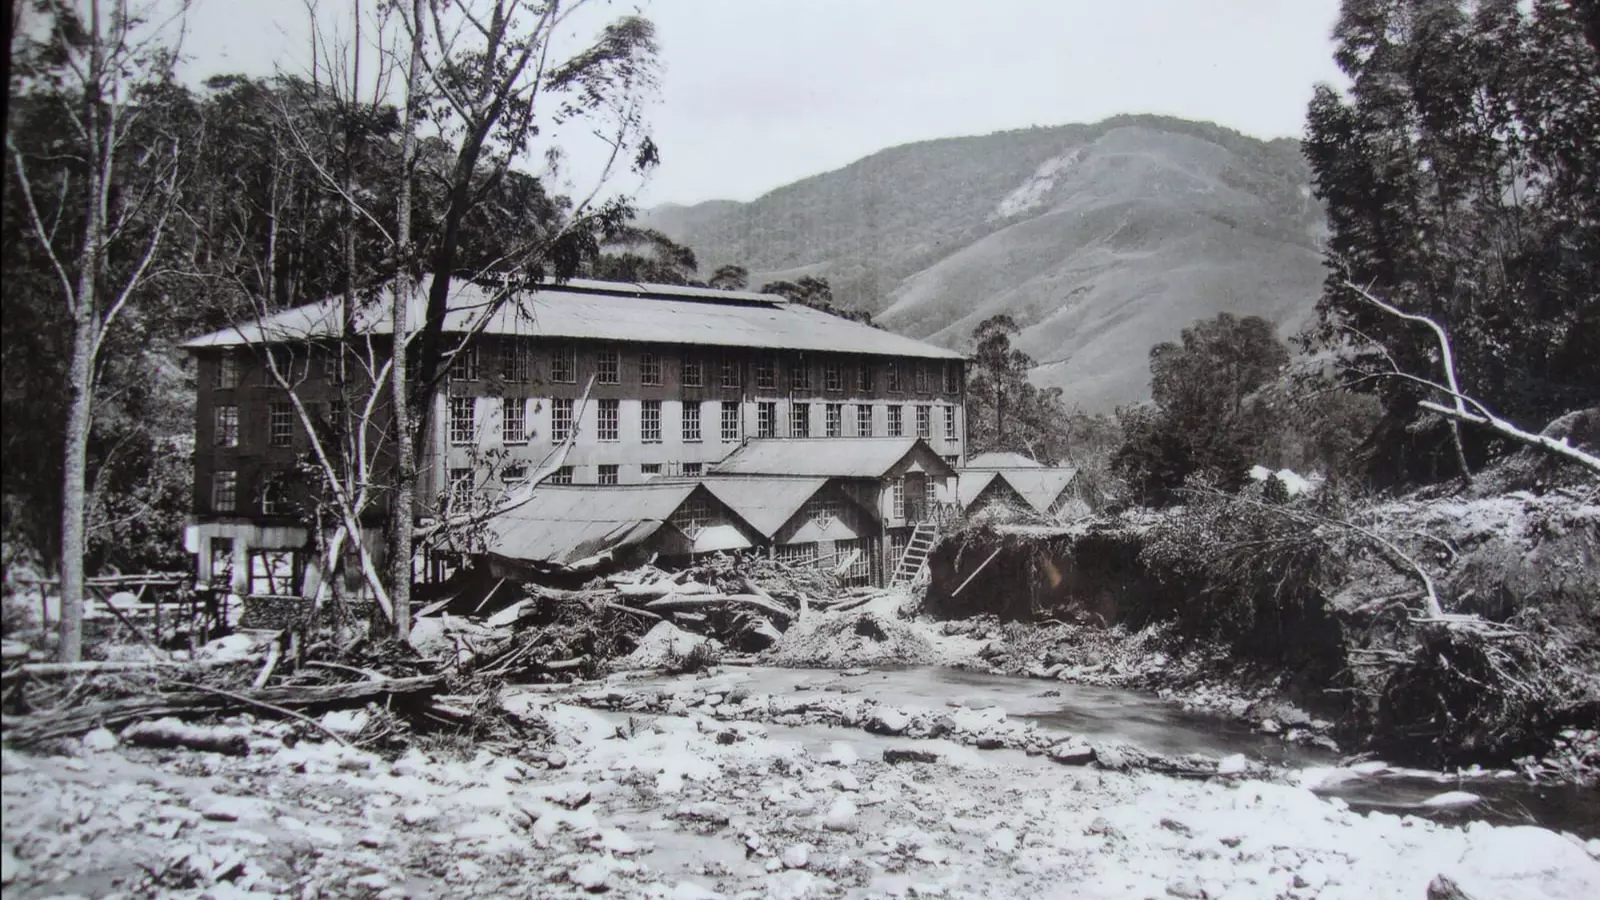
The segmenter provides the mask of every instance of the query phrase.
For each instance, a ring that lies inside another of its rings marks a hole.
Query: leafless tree
[[[69,398],[64,457],[61,535],[61,605],[59,658],[66,663],[82,658],[87,460],[100,355],[109,332],[137,299],[159,253],[177,202],[182,141],[177,134],[162,135],[152,146],[136,146],[133,137],[142,114],[143,91],[170,79],[187,2],[157,20],[124,0],[54,0],[36,7],[45,16],[32,50],[43,56],[60,55],[50,77],[56,80],[76,140],[71,152],[83,182],[55,196],[41,196],[30,176],[31,164],[7,131],[8,152],[31,230],[54,270],[72,325],[72,347],[68,373]],[[62,224],[81,214],[81,230],[69,235]],[[112,254],[132,260],[131,266],[111,266]]]

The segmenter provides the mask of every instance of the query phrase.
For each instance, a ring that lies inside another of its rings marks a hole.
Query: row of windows
[[[788,437],[845,437],[845,403],[825,403],[821,436],[813,432],[812,404],[800,403],[791,405]],[[477,442],[477,405],[474,397],[451,397],[449,403],[449,439],[453,445],[470,446]],[[501,407],[502,442],[515,444],[529,441],[523,400],[502,400]],[[620,441],[621,400],[604,399],[597,401],[597,440]],[[663,442],[662,401],[648,400],[640,402],[639,438],[645,443]],[[552,400],[551,440],[557,444],[570,438],[573,424],[574,402],[571,398]],[[741,438],[740,403],[724,400],[720,405],[720,437],[723,442],[738,442]],[[680,437],[683,442],[703,441],[701,404],[688,402],[681,407]],[[757,402],[757,437],[777,437],[777,402]],[[874,437],[873,404],[855,404],[855,437]],[[915,405],[915,435],[927,439],[933,438],[933,405]],[[887,437],[906,436],[905,405],[887,405]],[[943,436],[950,441],[958,439],[956,409],[949,405],[942,408]]]
[[[888,391],[903,392],[909,380],[917,393],[933,393],[936,380],[945,394],[960,392],[960,368],[952,362],[947,364],[883,362]],[[857,391],[872,391],[873,365],[866,363],[849,364],[831,359],[823,364],[823,386],[826,391],[841,392],[852,377]],[[499,377],[506,382],[527,382],[531,377],[530,351],[522,345],[513,344],[503,347]],[[560,344],[550,350],[550,381],[575,384],[577,377],[576,347]],[[481,375],[478,348],[473,346],[459,350],[450,363],[450,378],[456,381],[478,381]],[[621,348],[602,348],[596,354],[596,381],[600,384],[620,384],[622,380]],[[662,353],[642,350],[638,358],[640,385],[659,386],[663,384]],[[688,387],[706,386],[705,361],[696,355],[683,355],[680,364],[681,385]],[[756,388],[774,390],[778,387],[776,358],[765,357],[754,364]],[[726,388],[741,387],[740,361],[724,355],[717,363],[719,386]],[[789,367],[788,389],[807,392],[813,388],[812,367],[803,364]]]
[[[296,415],[292,404],[286,400],[269,404],[268,423],[268,445],[276,447],[292,446],[295,429]],[[213,444],[219,447],[236,447],[240,445],[240,419],[238,406],[229,404],[214,407]]]
[[[473,397],[451,397],[449,403],[448,435],[451,443],[460,447],[477,443],[477,403]],[[526,443],[530,438],[526,418],[526,403],[519,399],[501,400],[501,441],[510,444]],[[602,399],[597,402],[596,430],[598,439],[604,441],[620,441],[621,400]],[[555,444],[568,440],[572,434],[575,406],[573,398],[551,400],[551,439]],[[640,406],[640,436],[644,443],[663,442],[662,400],[646,400]],[[719,407],[719,435],[722,442],[738,442],[741,438],[740,404],[735,401],[722,401]],[[702,409],[699,403],[688,403],[681,406],[680,435],[683,442],[699,442],[703,440]]]
[[[933,393],[936,379],[945,394],[960,392],[960,368],[954,363],[937,364],[888,362],[882,364],[889,392],[904,392],[909,379],[916,393]],[[843,391],[852,378],[857,391],[872,391],[873,365],[866,363],[848,364],[840,360],[828,360],[822,367],[823,388],[828,391]],[[521,343],[501,344],[495,376],[507,383],[529,383],[532,379],[532,349]],[[454,350],[446,363],[452,381],[478,381],[483,373],[477,344]],[[550,380],[559,383],[577,383],[577,353],[573,345],[557,345],[550,349]],[[621,384],[621,348],[611,347],[598,350],[596,361],[596,381],[601,384]],[[239,386],[239,360],[235,353],[223,353],[213,373],[213,388],[230,389]],[[649,386],[663,385],[662,353],[643,350],[639,355],[639,384]],[[681,383],[687,387],[705,387],[707,373],[704,359],[687,353],[680,361]],[[716,363],[719,386],[726,388],[741,387],[741,368],[738,360],[724,355]],[[769,357],[758,360],[754,367],[757,389],[777,389],[777,360]],[[790,367],[788,385],[791,390],[808,391],[812,389],[813,368],[803,364]],[[267,372],[264,383],[275,383]]]
[[[471,504],[478,485],[476,470],[470,467],[451,468],[448,473],[449,489],[449,501],[453,509],[463,509]],[[599,464],[596,468],[596,483],[600,485],[620,485],[620,464]],[[500,479],[509,488],[514,488],[526,481],[527,466],[513,465],[501,470]],[[573,466],[561,466],[543,482],[555,485],[573,485]],[[684,477],[701,477],[704,473],[704,462],[681,462],[674,467]],[[663,475],[663,463],[646,463],[640,465],[641,475],[647,477]]]

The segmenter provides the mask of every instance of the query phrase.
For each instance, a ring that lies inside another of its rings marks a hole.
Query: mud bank
[[[1401,500],[1357,509],[1295,501],[1278,510],[1256,498],[1220,498],[1158,514],[1145,512],[1058,529],[974,529],[954,535],[935,549],[924,610],[948,621],[944,630],[984,642],[980,655],[992,671],[1153,690],[1191,706],[1234,715],[1309,742],[1332,737],[1347,750],[1371,751],[1430,767],[1471,765],[1514,766],[1537,776],[1585,781],[1600,771],[1600,607],[1600,507],[1580,493],[1559,492]],[[1428,616],[1420,570],[1452,619]]]

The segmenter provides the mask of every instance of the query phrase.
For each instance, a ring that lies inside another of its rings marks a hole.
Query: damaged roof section
[[[753,439],[711,468],[714,475],[787,475],[821,477],[878,479],[887,476],[910,457],[912,465],[930,474],[943,477],[956,473],[922,438],[833,438]]]
[[[753,530],[729,511],[722,501],[696,482],[612,486],[597,490],[590,486],[540,485],[525,504],[489,520],[485,549],[492,558],[544,567],[580,568],[635,550],[671,556],[753,547]]]

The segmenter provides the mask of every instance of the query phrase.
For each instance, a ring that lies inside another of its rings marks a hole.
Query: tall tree
[[[119,319],[130,316],[162,245],[177,199],[183,134],[153,121],[154,99],[170,84],[175,56],[160,23],[149,22],[125,0],[87,0],[86,5],[50,0],[36,7],[43,17],[35,35],[26,38],[13,73],[26,93],[50,94],[62,101],[57,114],[71,117],[70,139],[55,150],[71,162],[60,193],[43,194],[32,177],[48,164],[23,152],[8,127],[7,142],[13,177],[35,239],[56,278],[71,330],[67,384],[68,396],[62,470],[60,659],[73,662],[81,658],[85,574],[88,453],[101,355]]]
[[[1593,5],[1575,0],[1345,0],[1335,32],[1335,60],[1351,82],[1347,93],[1321,84],[1309,107],[1305,147],[1316,191],[1328,209],[1330,273],[1307,344],[1341,349],[1345,381],[1378,394],[1387,412],[1376,436],[1380,479],[1431,479],[1466,470],[1485,451],[1480,431],[1458,452],[1443,426],[1418,427],[1417,399],[1437,399],[1396,372],[1440,382],[1443,376],[1432,333],[1365,302],[1346,281],[1447,329],[1454,343],[1461,390],[1534,431],[1565,410],[1591,402],[1600,371],[1600,60],[1591,41]]]
[[[1270,410],[1258,401],[1257,391],[1274,381],[1289,360],[1287,347],[1277,338],[1270,323],[1260,317],[1223,313],[1182,330],[1180,342],[1159,343],[1150,350],[1153,406],[1123,413],[1124,443],[1114,463],[1135,489],[1149,498],[1160,499],[1182,485],[1191,474],[1202,473],[1225,488],[1237,486],[1256,462],[1271,432]]]

